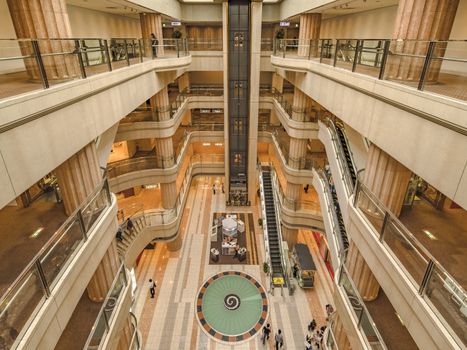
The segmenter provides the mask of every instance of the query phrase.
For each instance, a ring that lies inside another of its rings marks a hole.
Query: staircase
[[[276,210],[274,202],[270,168],[262,166],[262,177],[265,205],[266,224],[269,248],[269,252],[271,265],[271,274],[273,278],[281,278],[285,281],[281,255],[281,246],[280,237],[278,231],[278,223],[276,219]]]
[[[339,124],[340,123],[335,123],[335,128],[340,142],[341,148],[344,154],[347,164],[348,168],[351,178],[353,186],[355,186],[357,178],[355,165],[353,161],[352,155],[344,129],[343,125]]]
[[[121,226],[123,233],[123,238],[121,241],[117,239],[117,251],[120,257],[120,258],[124,259],[127,250],[136,238],[145,227],[145,219],[144,214],[136,218],[131,218],[134,226],[133,230],[129,230],[126,226],[126,220]]]

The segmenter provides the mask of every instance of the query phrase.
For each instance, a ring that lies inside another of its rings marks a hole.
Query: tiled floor
[[[145,250],[136,270],[138,285],[135,310],[146,349],[256,349],[273,348],[272,340],[266,347],[261,344],[259,337],[254,338],[246,343],[234,346],[221,344],[213,340],[202,331],[195,318],[194,303],[199,288],[204,280],[218,272],[231,269],[243,271],[257,278],[268,291],[269,285],[261,267],[264,257],[263,237],[261,229],[257,223],[258,212],[256,207],[226,208],[224,195],[220,193],[213,195],[212,186],[214,181],[221,182],[221,178],[199,177],[193,180],[181,224],[181,233],[183,237],[183,247],[177,252],[168,252],[165,244],[157,244],[155,250]],[[316,288],[309,290],[297,289],[293,296],[289,296],[285,289],[282,297],[280,290],[276,289],[274,295],[268,294],[271,311],[269,320],[275,332],[280,327],[284,333],[287,349],[302,349],[304,341],[306,326],[314,317],[320,326],[325,323],[325,305],[332,300],[331,292],[332,284],[326,269],[317,255],[317,248],[313,243],[311,236],[301,233],[305,241],[310,244],[312,253],[319,266]],[[230,210],[234,212],[253,212],[260,265],[212,265],[208,264],[209,230],[210,222],[214,212],[224,212]],[[147,283],[150,277],[158,280],[155,299],[150,299]]]

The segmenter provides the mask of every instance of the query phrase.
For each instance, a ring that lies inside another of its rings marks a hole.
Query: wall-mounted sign
[[[177,21],[173,22],[171,22],[171,26],[181,26],[181,22]]]
[[[290,26],[290,22],[288,21],[281,21],[280,24],[281,27],[288,27]]]

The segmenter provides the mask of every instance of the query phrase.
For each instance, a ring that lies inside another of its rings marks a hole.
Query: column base
[[[182,243],[183,241],[180,233],[178,233],[178,234],[174,240],[166,243],[168,251],[177,251],[182,248]]]

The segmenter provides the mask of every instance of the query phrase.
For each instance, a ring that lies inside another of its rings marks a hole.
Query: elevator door
[[[248,0],[230,0],[229,5],[228,27],[229,47],[229,67],[228,71],[229,105],[228,117],[229,123],[229,166],[230,186],[229,201],[235,205],[246,205],[248,196],[247,190],[248,186],[247,170],[248,160],[249,94],[250,40],[250,6]]]

